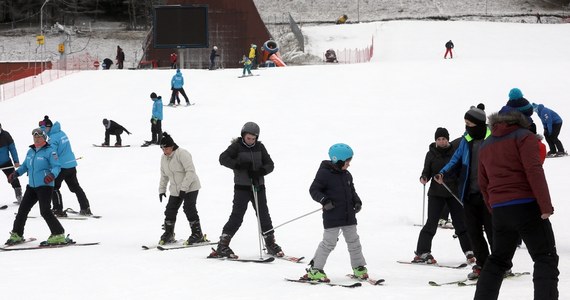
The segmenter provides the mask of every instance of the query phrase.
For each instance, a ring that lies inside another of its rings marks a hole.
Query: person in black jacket
[[[125,132],[130,135],[131,133],[125,128],[121,125],[113,121],[114,120],[103,119],[103,124],[105,127],[105,140],[102,146],[109,146],[110,139],[110,135],[115,135],[116,137],[116,141],[115,146],[122,146],[121,133]]]
[[[446,51],[444,57],[445,60],[446,58],[449,53],[451,60],[453,57],[452,49],[454,48],[454,45],[452,41],[450,39],[445,45]]]
[[[6,176],[7,177],[12,173],[20,166],[19,160],[15,144],[13,139],[9,132],[3,130],[0,123],[0,167]],[[16,199],[15,203],[20,204],[22,200],[22,192],[21,185],[18,179],[16,178],[10,183],[15,192]]]
[[[230,241],[242,224],[244,215],[250,201],[256,210],[255,194],[257,194],[258,215],[260,222],[262,232],[269,232],[273,227],[267,204],[266,193],[264,182],[264,177],[274,170],[274,164],[264,145],[258,140],[260,131],[259,126],[253,122],[247,122],[242,128],[241,133],[241,137],[234,139],[228,148],[220,155],[219,160],[220,164],[233,170],[234,176],[234,195],[232,211],[228,221],[224,226],[216,250],[210,256],[237,258],[237,257],[229,246]],[[284,254],[280,246],[275,243],[274,231],[263,236],[268,254],[276,256],[283,256]]]
[[[116,57],[117,61],[117,68],[119,69],[123,69],[123,63],[125,59],[125,55],[123,49],[119,46],[117,46],[117,53]]]
[[[215,70],[215,63],[216,57],[218,57],[221,55],[217,54],[218,47],[217,46],[213,46],[213,47],[210,54],[210,63],[209,70]]]
[[[414,258],[412,262],[417,263],[435,264],[437,262],[431,254],[432,241],[438,226],[438,220],[446,204],[451,214],[456,236],[458,236],[461,248],[467,259],[471,262],[475,261],[474,254],[468,237],[464,220],[463,210],[462,206],[444,186],[432,181],[428,191],[428,218],[419,235]],[[431,143],[425,158],[424,165],[420,179],[420,183],[424,185],[446,165],[453,155],[459,143],[459,138],[449,144],[449,134],[446,128],[438,127],[434,133],[435,142]],[[445,176],[445,184],[453,193],[457,194],[457,176]]]
[[[323,239],[319,244],[306,274],[302,277],[304,280],[328,282],[324,269],[327,259],[336,246],[341,230],[347,245],[354,276],[363,279],[368,278],[365,258],[362,253],[362,248],[356,226],[357,222],[356,215],[362,208],[362,202],[355,190],[351,173],[347,171],[353,156],[353,151],[351,147],[342,143],[332,145],[329,149],[329,160],[322,161],[315,177],[309,189],[310,194],[313,200],[319,202],[323,207],[323,220],[324,230]]]

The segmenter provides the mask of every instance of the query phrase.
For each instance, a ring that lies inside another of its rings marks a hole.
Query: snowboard
[[[130,147],[130,145],[126,145],[118,146],[113,145],[105,146],[101,145],[93,144],[94,147],[109,148],[115,148]]]
[[[246,75],[238,76],[238,78],[252,77],[256,76],[260,76],[260,74],[254,74],[250,75]]]

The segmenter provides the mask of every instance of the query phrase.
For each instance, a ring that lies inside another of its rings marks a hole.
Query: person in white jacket
[[[166,190],[168,183],[170,195],[166,206],[165,213],[164,234],[161,236],[159,244],[165,244],[175,242],[174,228],[179,207],[184,203],[183,209],[191,228],[192,233],[184,244],[189,245],[206,241],[205,237],[202,232],[198,212],[196,206],[198,192],[201,187],[199,179],[196,173],[191,154],[186,150],[178,147],[169,134],[165,132],[162,135],[160,146],[163,152],[161,158],[160,171],[159,198],[161,203],[166,194]]]

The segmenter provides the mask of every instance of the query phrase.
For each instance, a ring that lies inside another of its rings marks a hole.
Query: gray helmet
[[[245,133],[249,133],[254,135],[257,137],[259,137],[260,132],[260,128],[259,127],[256,123],[252,122],[248,122],[244,124],[241,130],[241,136],[243,137]]]

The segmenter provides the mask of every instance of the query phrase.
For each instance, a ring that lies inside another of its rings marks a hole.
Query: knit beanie
[[[48,127],[52,127],[53,125],[52,121],[48,118],[50,117],[46,115],[43,120],[38,123],[41,128],[43,126]]]
[[[167,132],[163,132],[160,144],[161,148],[168,147],[173,147],[177,148],[177,146],[175,142],[174,142],[172,138]]]
[[[512,88],[509,93],[509,100],[518,99],[523,98],[523,95],[521,90],[517,88]]]
[[[151,100],[152,99],[156,99],[157,98],[157,94],[154,92],[153,91],[150,95]]]
[[[464,119],[468,120],[476,124],[481,125],[485,125],[486,123],[486,116],[485,112],[481,109],[474,106],[470,106],[472,107],[465,113]]]
[[[449,142],[449,134],[447,129],[442,127],[438,127],[435,132],[434,138],[436,141],[439,137],[443,137],[446,138]]]

